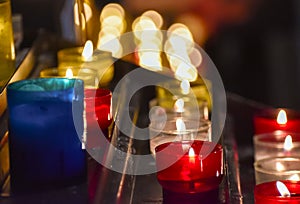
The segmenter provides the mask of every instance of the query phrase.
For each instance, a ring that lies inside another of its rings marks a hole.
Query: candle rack
[[[147,203],[163,203],[163,196],[171,196],[166,192],[163,193],[161,187],[157,181],[155,173],[150,173],[146,175],[131,175],[125,173],[137,170],[134,168],[143,168],[138,161],[132,161],[130,157],[121,157],[125,151],[135,155],[144,155],[149,153],[149,144],[147,141],[132,139],[132,135],[137,133],[133,125],[129,131],[131,135],[126,134],[115,125],[110,126],[109,133],[109,138],[112,144],[119,150],[119,154],[112,151],[113,147],[107,150],[107,157],[105,161],[107,165],[118,165],[122,172],[116,172],[109,169],[98,163],[90,155],[88,158],[88,182],[79,185],[42,192],[22,195],[11,196],[9,186],[9,178],[7,162],[8,158],[7,112],[1,115],[0,122],[0,183],[1,191],[0,202],[7,203],[29,202],[33,204],[42,202],[49,203]],[[252,140],[253,132],[252,119],[255,112],[266,107],[263,105],[243,98],[231,93],[227,93],[228,105],[228,112],[224,131],[223,132],[223,141],[225,157],[225,176],[218,193],[212,195],[217,195],[218,199],[213,201],[219,203],[253,203],[254,198],[253,191],[255,184],[253,164],[253,149]],[[47,33],[41,33],[38,40],[29,51],[20,65],[20,70],[25,69],[28,74],[24,74],[22,78],[33,78],[38,76],[40,71],[45,68],[57,66],[56,59],[56,54],[59,49],[73,45],[52,35]],[[148,86],[141,89],[133,96],[128,111],[134,124],[138,127],[147,127],[149,123],[147,108],[149,101],[153,99],[155,91],[155,87]],[[127,73],[137,68],[135,64],[122,60],[117,60],[114,65],[115,69],[115,74],[110,86],[112,90],[117,84],[118,80]],[[122,101],[118,101],[119,110],[115,116],[115,120],[122,121],[123,114]],[[146,74],[164,78],[164,77],[146,70],[143,70]],[[148,164],[153,168],[154,160]],[[17,74],[12,78],[20,79]],[[129,83],[134,83],[134,81],[129,79]],[[97,154],[99,152],[96,151],[91,153]],[[186,198],[193,200],[198,198]],[[177,199],[181,195],[176,195]]]

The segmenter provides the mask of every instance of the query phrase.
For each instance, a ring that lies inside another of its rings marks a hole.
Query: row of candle
[[[224,174],[223,163],[223,146],[217,142],[213,142],[211,136],[211,124],[208,114],[208,103],[201,103],[195,98],[189,97],[189,91],[193,92],[192,88],[188,87],[188,92],[181,88],[179,83],[177,84],[169,80],[169,84],[165,83],[166,86],[157,89],[157,98],[150,102],[151,109],[150,116],[151,122],[149,126],[150,134],[150,148],[156,161],[157,171],[157,178],[163,189],[165,195],[169,195],[170,192],[174,192],[184,196],[182,199],[189,199],[192,194],[194,196],[218,190],[219,186],[223,179]],[[178,95],[166,94],[162,93],[162,89],[168,89],[163,91],[164,93],[168,90]],[[203,95],[198,95],[195,97],[203,97]],[[167,86],[172,84],[172,88]],[[163,104],[161,100],[165,100]],[[178,200],[175,202],[182,202]]]
[[[299,192],[300,194],[300,159],[299,155],[300,151],[300,114],[282,109],[281,109],[279,110],[267,110],[257,114],[254,117],[254,124],[255,134],[253,138],[254,144],[254,152],[255,164],[254,162],[256,184],[255,191],[255,203],[280,203],[284,202],[299,203],[300,199]]]
[[[59,64],[58,68],[48,68],[41,71],[40,76],[42,78],[18,81],[9,85],[7,94],[9,114],[10,154],[10,163],[11,183],[12,191],[15,192],[52,187],[54,186],[85,181],[86,175],[86,162],[84,149],[88,149],[102,147],[100,133],[107,137],[107,131],[108,127],[112,122],[112,113],[111,104],[112,94],[110,90],[101,88],[98,86],[106,86],[112,78],[113,74],[113,61],[111,55],[105,52],[97,52],[90,57],[85,54],[86,47],[77,47],[60,50],[58,54]],[[33,185],[29,188],[25,188],[29,182]],[[30,121],[27,117],[31,117]]]

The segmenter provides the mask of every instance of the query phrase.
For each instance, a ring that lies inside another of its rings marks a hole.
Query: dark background
[[[300,110],[300,95],[298,90],[300,86],[300,4],[298,0],[261,0],[251,11],[246,19],[238,23],[229,23],[223,24],[213,33],[208,38],[203,47],[216,65],[221,75],[226,90],[274,107],[285,107]],[[12,0],[12,7],[13,13],[20,13],[23,15],[24,35],[24,40],[21,47],[29,47],[37,36],[38,30],[42,28],[50,32],[56,33],[59,35],[62,33],[60,16],[65,2],[61,0]],[[108,2],[104,1],[97,1],[96,4],[100,10]],[[223,0],[231,4],[238,3],[240,0]],[[142,13],[136,12],[131,7],[130,11],[133,16]],[[172,19],[172,16],[165,16],[169,12],[164,12],[163,15],[166,19]],[[168,10],[168,8],[162,8],[162,11]]]

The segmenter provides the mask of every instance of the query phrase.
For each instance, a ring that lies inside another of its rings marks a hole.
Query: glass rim
[[[88,62],[93,61],[98,59],[100,60],[106,58],[112,58],[112,54],[109,52],[101,50],[95,50],[91,58],[92,59],[85,59],[81,54],[84,48],[83,46],[78,46],[76,47],[72,47],[60,49],[57,53],[58,61],[62,60],[62,61],[70,59],[75,59],[78,61]]]
[[[83,86],[84,83],[83,80],[79,79],[71,78],[63,78],[65,77],[58,78],[53,77],[55,78],[50,77],[52,78],[38,78],[19,80],[11,83],[7,86],[7,90],[10,91],[15,91],[22,92],[27,93],[25,92],[32,93],[53,92],[69,90],[70,89],[72,89],[77,86]],[[42,83],[43,82],[52,81],[62,81],[60,82],[69,81],[72,83],[68,86],[64,86],[59,88],[60,89],[41,90],[26,90],[22,89],[20,90],[21,87],[28,84]],[[78,84],[75,83],[80,83]]]
[[[165,128],[167,123],[175,123],[176,125],[176,119],[169,120],[160,122],[164,122],[164,127],[160,129],[158,128],[153,127],[152,122],[151,122],[148,129],[154,132],[159,132],[160,134],[173,135],[187,134],[198,133],[198,134],[203,133],[204,135],[205,131],[208,131],[211,126],[211,122],[208,120],[201,119],[197,120],[193,120],[192,118],[182,118],[182,119],[185,123],[189,121],[198,122],[199,125],[194,128],[185,128],[187,129],[183,131],[179,131],[175,129],[166,130]],[[158,120],[157,122],[159,122]]]
[[[288,161],[293,162],[298,161],[300,165],[300,157],[293,157],[295,156],[287,157],[283,156],[281,157],[268,157],[254,162],[254,168],[255,172],[263,173],[266,174],[271,175],[269,174],[276,175],[291,175],[295,174],[300,173],[300,169],[298,170],[290,170],[278,171],[271,169],[267,169],[260,166],[262,164],[268,161],[270,161],[274,160],[274,162],[278,161]]]
[[[276,131],[270,132],[268,133],[256,134],[253,136],[253,140],[254,146],[260,146],[271,147],[280,149],[284,147],[284,140],[283,138],[283,142],[275,141],[262,141],[262,139],[272,138],[276,139],[281,137],[284,138],[288,135],[294,136],[300,139],[300,133],[285,131],[278,130]],[[300,140],[298,141],[293,141],[293,147],[300,147]]]

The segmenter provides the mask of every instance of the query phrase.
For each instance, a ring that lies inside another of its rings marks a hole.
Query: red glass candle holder
[[[269,182],[260,184],[256,186],[254,191],[255,203],[258,204],[275,204],[280,203],[299,204],[300,202],[300,181],[293,181],[285,180],[283,181],[282,181],[286,186],[289,191],[290,191],[291,195],[290,197],[286,197],[280,196],[280,194],[278,190],[276,185],[276,181]]]
[[[202,141],[196,140],[198,141],[181,141],[165,143],[160,145],[155,148],[156,154],[156,164],[159,171],[157,173],[157,179],[164,189],[170,191],[184,193],[196,193],[208,191],[218,188],[223,178],[223,149],[221,145],[211,142]],[[190,154],[191,147],[193,150],[193,155]]]
[[[278,130],[281,130],[293,132],[300,132],[300,113],[297,112],[292,110],[282,109],[267,109],[263,111],[255,114],[254,117],[254,128],[255,134],[259,134],[271,132]],[[277,119],[278,114],[280,110],[284,110],[286,112],[287,118],[287,122],[284,124],[278,124]]]
[[[112,122],[112,111],[111,107],[112,95],[110,90],[98,88],[99,89],[94,89],[90,88],[92,89],[85,89],[85,105],[86,127],[86,134],[87,132],[86,139],[87,145],[88,147],[95,146],[99,143],[100,131],[102,131],[102,133],[107,134],[107,130],[110,125]]]

